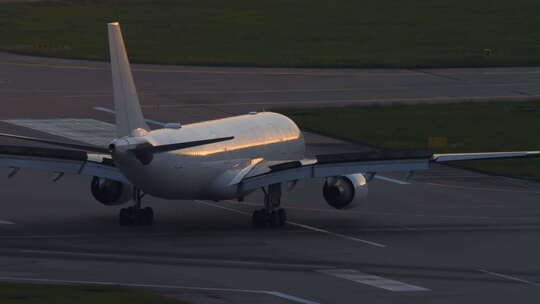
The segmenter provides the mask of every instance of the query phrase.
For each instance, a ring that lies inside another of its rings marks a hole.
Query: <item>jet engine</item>
[[[327,178],[323,187],[323,195],[327,203],[331,206],[337,209],[347,209],[357,207],[360,203],[366,199],[368,192],[368,185],[365,177],[361,174],[351,174],[351,175],[331,177]]]
[[[128,202],[132,197],[132,189],[130,185],[122,183],[117,181],[104,178],[97,177],[93,177],[91,184],[91,192],[95,199],[103,204],[109,206],[118,205]]]

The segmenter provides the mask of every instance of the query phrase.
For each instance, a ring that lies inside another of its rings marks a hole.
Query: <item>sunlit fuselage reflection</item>
[[[239,178],[264,160],[275,161],[297,160],[303,158],[305,146],[301,132],[294,122],[285,116],[270,112],[250,114],[186,125],[179,129],[161,129],[150,132],[142,138],[156,146],[197,140],[234,136],[232,140],[164,153],[156,153],[151,164],[143,165],[133,157],[124,157],[116,160],[119,168],[135,186],[152,195],[172,199],[227,199],[241,196],[246,193],[239,193],[238,184]],[[126,138],[128,142],[135,139]]]

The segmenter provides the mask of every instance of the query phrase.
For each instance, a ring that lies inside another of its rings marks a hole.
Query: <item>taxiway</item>
[[[299,183],[296,190],[285,194],[283,203],[289,214],[289,224],[279,230],[252,230],[250,223],[251,211],[261,207],[262,197],[258,192],[243,202],[171,201],[145,197],[144,203],[152,206],[156,213],[156,224],[151,227],[122,227],[117,224],[118,207],[104,207],[94,200],[89,192],[90,178],[78,176],[67,176],[53,183],[49,174],[22,170],[16,177],[1,179],[2,211],[0,215],[0,281],[105,285],[114,284],[151,289],[196,303],[488,303],[536,303],[540,292],[540,244],[540,184],[523,180],[490,176],[438,165],[432,170],[415,174],[406,184],[393,182],[400,174],[390,174],[371,183],[369,200],[364,207],[342,211],[327,206],[321,194],[322,180]],[[410,99],[434,102],[450,98],[535,97],[540,89],[540,69],[469,69],[426,71],[390,70],[310,70],[190,67],[170,67],[135,65],[135,75],[146,117],[153,119],[186,123],[279,106],[355,103]],[[111,86],[107,63],[40,58],[0,54],[0,93],[4,107],[0,115],[2,132],[69,138],[69,132],[57,130],[62,119],[73,118],[79,121],[71,131],[72,137],[89,131],[88,126],[111,123],[112,116],[93,110],[95,106],[111,107]],[[342,152],[368,148],[310,134],[308,138],[309,153]],[[53,119],[48,134],[38,132],[30,125],[15,124],[13,119],[26,119],[38,123],[38,119]],[[8,176],[9,169],[1,169],[0,175]]]

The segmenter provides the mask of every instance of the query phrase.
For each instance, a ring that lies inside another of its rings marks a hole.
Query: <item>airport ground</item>
[[[251,211],[260,207],[263,199],[259,193],[249,196],[245,202],[167,201],[149,197],[143,201],[155,209],[157,223],[151,227],[122,227],[117,225],[118,207],[105,207],[94,201],[89,190],[89,177],[67,176],[53,183],[49,174],[22,170],[12,179],[0,179],[3,206],[0,218],[0,280],[45,283],[118,284],[135,288],[147,288],[194,303],[468,303],[536,303],[540,292],[539,247],[536,242],[540,236],[540,185],[534,182],[491,176],[437,165],[430,171],[418,172],[406,183],[396,183],[402,177],[398,172],[370,182],[370,200],[362,207],[350,210],[335,210],[325,204],[321,194],[322,180],[301,182],[294,191],[285,193],[284,204],[289,216],[288,226],[275,230],[252,230],[250,223]],[[134,72],[145,115],[151,119],[186,123],[290,105],[315,106],[399,102],[436,102],[440,101],[538,98],[539,68],[417,70],[339,70],[181,67],[177,66],[135,65]],[[109,114],[93,110],[96,106],[111,108],[112,103],[110,74],[106,63],[49,59],[0,54],[0,91],[3,107],[0,115],[2,131],[28,135],[81,138],[91,134],[88,125],[106,126],[113,121]],[[311,154],[351,151],[369,148],[308,133],[308,149]],[[48,127],[51,136],[34,130],[45,119],[69,119],[80,122],[70,130]],[[92,140],[99,140],[109,131],[104,127]],[[0,172],[7,176],[9,168]]]

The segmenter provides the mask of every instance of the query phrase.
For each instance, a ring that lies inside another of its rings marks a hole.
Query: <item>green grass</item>
[[[119,287],[97,286],[78,286],[56,285],[48,285],[21,283],[0,283],[0,303],[5,304],[74,304],[72,303],[82,304],[183,304],[187,303],[172,298],[168,298],[156,295],[146,291],[128,289]]]
[[[540,0],[409,0],[405,1],[385,0],[266,0],[250,1],[246,0],[112,1],[85,1],[66,0],[53,2],[0,4],[0,49],[14,52],[73,58],[107,59],[107,45],[105,23],[118,20],[122,24],[131,59],[141,62],[188,64],[286,66],[379,67],[426,67],[540,65]]]
[[[302,128],[324,134],[356,142],[364,143],[386,149],[404,150],[429,149],[439,153],[535,150],[540,150],[540,102],[472,103],[404,105],[293,109],[280,110],[297,122]],[[459,162],[460,166],[497,174],[524,177],[540,178],[540,159],[516,159],[512,160],[488,160]],[[444,146],[429,146],[429,137],[440,137],[447,138],[448,144]]]

